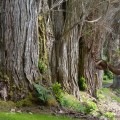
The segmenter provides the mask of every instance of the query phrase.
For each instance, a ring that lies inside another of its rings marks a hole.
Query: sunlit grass
[[[111,99],[116,101],[120,103],[120,98],[117,94],[119,93],[119,89],[113,90],[109,88],[103,88],[99,90],[99,94],[97,95],[101,95],[105,96],[101,99],[105,98],[103,99],[107,99],[107,97],[110,97]],[[116,93],[116,94],[115,95],[115,93]]]
[[[21,113],[8,113],[0,112],[0,120],[75,120],[73,119],[68,117],[60,116],[56,116],[41,114],[27,114],[23,113],[25,114]]]
[[[114,83],[113,82],[113,80],[103,80],[103,86],[106,85]]]

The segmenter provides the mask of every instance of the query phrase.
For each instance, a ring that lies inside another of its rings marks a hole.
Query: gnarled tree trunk
[[[2,1],[1,22],[1,28],[0,49],[0,69],[1,74],[0,85],[2,86],[1,90],[4,87],[6,90],[8,97],[9,98],[13,100],[18,100],[19,98],[23,98],[27,95],[28,95],[30,89],[33,82],[38,79],[39,75],[38,66],[39,53],[38,40],[38,11],[40,10],[40,6],[41,0],[13,0],[7,1],[9,0],[4,0]],[[6,74],[7,78],[5,78]],[[4,78],[6,79],[2,79],[2,78]]]

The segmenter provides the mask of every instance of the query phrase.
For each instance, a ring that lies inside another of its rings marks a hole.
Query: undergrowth
[[[49,106],[58,106],[58,104],[56,100],[53,95],[51,90],[49,90],[41,85],[37,84],[34,84],[34,88],[36,89],[37,96],[40,102],[41,102],[41,101]]]
[[[62,106],[75,110],[80,112],[89,114],[90,113],[96,110],[97,110],[97,106],[96,103],[92,102],[93,101],[88,101],[85,103],[80,102],[79,100],[72,95],[69,94],[65,92],[61,89],[61,84],[57,83],[56,83],[52,85],[52,89],[54,94],[55,94],[56,98],[59,102],[61,105]]]

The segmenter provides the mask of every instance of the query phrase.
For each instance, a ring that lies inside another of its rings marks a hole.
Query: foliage
[[[116,101],[120,103],[120,96],[119,98],[120,94],[120,89],[114,89],[114,92],[115,94],[111,96],[112,100]]]
[[[47,70],[47,66],[44,62],[43,60],[39,60],[38,65],[38,67],[41,73],[45,73]]]
[[[44,114],[27,114],[23,113],[19,114],[20,113],[13,113],[15,114],[11,113],[5,113],[1,112],[3,113],[0,112],[0,120],[28,120],[26,119],[33,120],[76,120],[68,117],[60,116],[55,117],[57,116],[55,116]]]
[[[16,102],[16,106],[19,107],[32,106],[33,105],[32,100],[32,96],[30,94],[29,96],[21,100]]]
[[[57,82],[56,83],[52,85],[52,90],[54,94],[58,101],[60,101],[60,100],[62,97],[63,90],[61,88],[61,84]]]
[[[73,96],[68,94],[69,93],[65,93],[61,88],[61,84],[57,82],[58,83],[56,83],[52,85],[52,89],[55,95],[55,96],[61,105],[62,106],[74,109],[78,111],[80,111],[84,113],[86,109],[86,107],[79,103],[81,102]]]
[[[79,85],[79,89],[82,91],[86,90],[87,86],[86,82],[84,77],[81,77],[78,83]]]
[[[120,95],[120,89],[115,89],[116,94]]]
[[[115,114],[111,112],[107,112],[103,115],[106,117],[110,119],[111,120],[115,120]]]
[[[53,97],[49,97],[49,99],[47,101],[47,105],[50,106],[58,106],[58,103],[54,97],[52,96]]]
[[[36,84],[34,84],[34,88],[36,89],[37,93],[38,99],[43,102],[50,106],[57,106],[57,103],[53,95],[52,96],[52,92],[44,87],[40,85]]]
[[[107,88],[102,88],[98,90],[97,89],[97,93],[98,99],[103,99],[101,100],[106,99],[107,96],[111,98],[115,95],[112,94],[113,91],[111,89]]]
[[[97,99],[101,100],[99,99],[105,99],[105,97],[103,93],[102,89],[98,89],[100,90],[97,90]]]
[[[89,113],[94,112],[92,111],[98,110],[96,103],[94,103],[94,102],[89,100],[88,102],[87,100],[87,105],[86,112]]]
[[[16,106],[14,102],[10,101],[5,102],[7,101],[0,101],[0,110],[5,111],[5,110],[9,110],[14,107]]]
[[[109,71],[104,71],[103,81],[104,80],[112,80],[113,78],[113,73]]]
[[[120,103],[120,97],[116,96],[112,96],[112,98],[111,96],[112,100],[114,100]]]
[[[98,89],[97,94],[99,99],[105,99],[105,96],[109,96],[111,99],[116,101],[120,103],[120,98],[118,94],[118,96],[115,94],[113,94],[113,91],[107,88],[103,88],[99,90]],[[116,92],[114,93],[116,93],[117,90],[119,93],[119,89],[118,89],[114,91]]]
[[[97,109],[97,107],[95,103],[91,101],[87,102],[89,103],[84,104],[80,103],[80,101],[72,95],[69,94],[64,92],[63,91],[61,88],[61,84],[57,83],[56,83],[52,85],[52,89],[57,99],[61,105],[62,106],[70,108],[78,111],[84,113],[88,113],[93,111]]]
[[[43,100],[41,101],[46,102],[49,97],[49,94],[51,94],[49,90],[48,90],[44,87],[40,85],[36,84],[33,84],[35,89],[36,89],[38,98],[40,99],[38,100]]]
[[[80,102],[79,100],[72,95],[70,95],[67,93],[63,93],[61,98],[60,99],[60,104],[65,107],[67,107],[78,111],[84,113],[86,112],[86,106],[81,103]]]

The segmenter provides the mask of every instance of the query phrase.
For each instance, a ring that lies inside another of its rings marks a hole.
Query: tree
[[[39,76],[38,63],[39,56],[38,35],[38,14],[41,8],[41,0],[9,0],[11,1],[6,0],[2,0],[1,5],[1,21],[0,50],[0,83],[1,89],[5,88],[6,91],[9,99],[16,100],[23,98],[27,95],[29,94],[29,92],[32,88],[32,83],[36,80],[37,80]]]
[[[105,37],[106,41],[105,39],[104,51],[104,55],[106,56],[108,62],[112,64],[111,67],[109,64],[110,70],[114,73],[113,86],[115,88],[119,88],[120,86],[120,77],[116,74],[120,74],[118,73],[117,72],[118,68],[119,70],[120,64],[119,62],[120,58],[119,50],[120,48],[120,40],[119,36],[120,32],[119,33],[120,29],[119,21],[120,13],[120,9],[118,1],[115,2],[114,2],[110,5],[109,9],[105,18],[106,18],[106,25],[105,25],[107,30],[107,34],[106,32]],[[115,66],[112,66],[113,65]]]
[[[65,1],[61,4],[56,7],[55,7],[51,13],[51,19],[53,27],[53,32],[55,39],[55,41],[53,42],[51,58],[50,67],[51,69],[52,79],[61,83],[64,90],[69,93],[72,94],[78,98],[79,98],[80,94],[79,95],[78,78],[78,65],[79,47],[79,39],[78,41],[79,33],[79,25],[75,23],[81,22],[80,21],[80,18],[81,12],[78,12],[80,8],[81,5],[79,0],[76,1],[70,0],[66,2]],[[55,5],[55,0],[48,5],[50,6],[51,8],[54,3]]]
[[[120,69],[112,65],[107,63],[106,61],[102,60],[98,61],[98,62],[96,66],[98,69],[103,70],[110,70],[115,76],[114,80],[115,79],[113,86],[115,88],[119,88],[120,86],[120,82],[119,77],[120,73]]]
[[[97,76],[101,76],[102,74],[98,71],[95,68],[95,57],[98,58],[100,57],[100,48],[101,50],[103,44],[101,39],[100,36],[101,35],[99,27],[100,25],[96,23],[100,20],[96,18],[100,18],[99,13],[105,12],[107,4],[105,7],[105,9],[101,9],[101,7],[96,10],[94,6],[95,5],[99,4],[100,1],[94,1],[96,0],[88,1],[79,1],[81,0],[73,1],[74,0],[65,1],[59,4],[56,4],[60,2],[58,1],[60,0],[56,1],[52,0],[54,1],[49,1],[49,6],[50,8],[54,8],[50,13],[50,16],[52,24],[51,24],[53,29],[52,34],[54,39],[51,42],[52,45],[51,50],[50,64],[52,80],[60,82],[62,85],[64,90],[73,95],[79,98],[80,94],[79,93],[79,81],[83,76],[85,79],[85,81],[87,85],[87,89],[91,95],[94,95],[96,90],[96,83],[98,82],[97,88],[101,87],[101,78],[97,77],[97,82],[95,82],[96,80],[96,71],[98,74]],[[99,52],[95,54],[94,51]],[[52,6],[54,6],[57,5],[55,8]],[[94,22],[95,19],[95,24]]]

